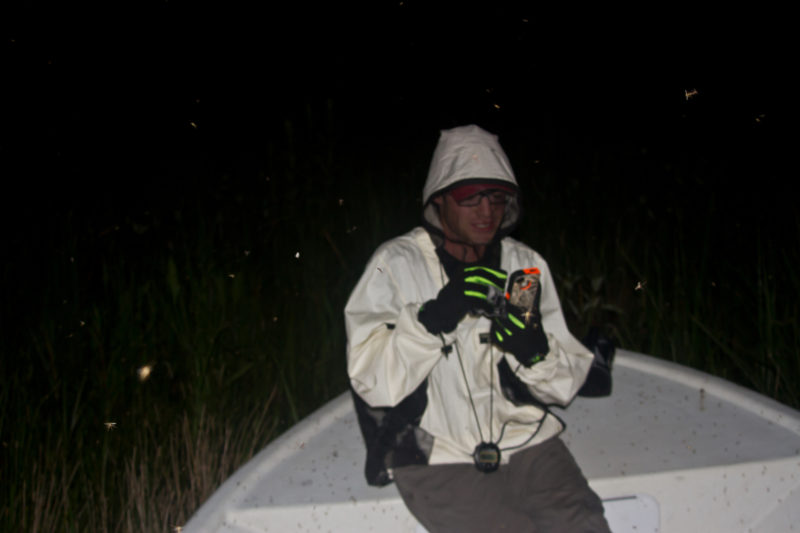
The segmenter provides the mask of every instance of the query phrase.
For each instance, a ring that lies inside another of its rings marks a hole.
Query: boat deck
[[[566,410],[554,410],[568,425],[562,436],[595,490],[604,499],[609,521],[615,533],[630,531],[790,531],[800,519],[800,413],[764,397],[720,379],[681,366],[619,349],[615,360],[613,394],[606,398],[578,398]],[[349,394],[344,394],[327,404],[269,445],[231,477],[184,527],[183,532],[236,533],[303,531],[356,531],[409,532],[420,531],[415,520],[408,514],[393,485],[382,488],[369,487],[363,478],[364,448]]]
[[[706,374],[644,356],[629,356],[622,351],[614,368],[614,390],[610,398],[578,398],[565,410],[553,409],[568,425],[562,437],[577,457],[587,477],[593,479],[726,465],[796,456],[800,453],[800,413],[745,389]]]

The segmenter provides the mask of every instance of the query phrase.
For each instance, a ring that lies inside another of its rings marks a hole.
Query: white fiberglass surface
[[[758,461],[797,455],[800,448],[800,434],[785,425],[763,416],[762,399],[769,408],[769,401],[715,378],[659,362],[656,366],[629,364],[622,350],[614,369],[614,391],[609,398],[578,398],[569,408],[557,412],[568,424],[562,437],[572,450],[587,477],[594,479]],[[275,460],[265,459],[257,474],[246,481],[247,501],[239,501],[236,507],[340,502],[397,498],[394,490],[367,487],[363,476],[364,448],[349,398],[345,395],[336,400],[338,407],[317,413],[271,446]],[[643,359],[638,355],[629,360],[635,363]]]
[[[557,412],[567,422],[567,430],[562,437],[576,456],[585,474],[590,478],[610,477],[761,461],[797,455],[800,451],[800,417],[797,412],[722,380],[684,368],[637,355],[631,358],[624,353],[613,370],[614,380],[613,394],[606,398],[578,398],[568,409]]]
[[[613,372],[614,382],[613,394],[606,398],[577,398],[568,409],[554,411],[567,422],[567,429],[562,435],[584,472],[603,497],[616,497],[639,493],[654,495],[663,507],[662,526],[680,524],[678,518],[687,516],[686,504],[697,499],[680,488],[687,479],[693,486],[704,479],[727,488],[729,498],[717,495],[703,504],[704,514],[716,504],[738,500],[744,494],[751,494],[755,481],[766,483],[763,491],[766,500],[753,503],[759,506],[795,485],[794,476],[777,475],[784,488],[765,476],[761,463],[796,466],[796,458],[800,452],[800,413],[720,379],[646,356],[619,350]],[[341,518],[375,526],[374,516],[391,516],[397,531],[408,531],[409,518],[393,484],[383,488],[368,487],[363,476],[365,450],[349,394],[343,394],[282,435],[233,475],[194,517],[186,531],[271,531],[284,518],[318,512],[323,523],[342,510]],[[742,508],[742,520],[750,522],[755,512]],[[734,477],[744,484],[740,491],[729,482]],[[743,476],[748,468],[760,475]],[[300,530],[312,523],[303,521]]]

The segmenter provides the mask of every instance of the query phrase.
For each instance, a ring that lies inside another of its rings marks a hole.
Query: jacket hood
[[[507,157],[499,143],[497,136],[486,131],[475,125],[468,125],[442,131],[432,159],[427,178],[423,191],[423,218],[425,226],[436,236],[441,237],[443,233],[437,206],[432,200],[436,196],[456,186],[468,183],[489,183],[496,182],[512,188],[516,193],[506,208],[504,219],[499,228],[497,237],[505,236],[516,226],[521,214],[518,200],[519,188]]]

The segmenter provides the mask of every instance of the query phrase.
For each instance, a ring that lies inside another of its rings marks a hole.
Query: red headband
[[[515,191],[510,187],[505,185],[494,183],[477,183],[475,184],[469,184],[453,188],[449,192],[455,201],[459,202],[482,191],[489,190],[498,190],[509,193],[513,193]]]

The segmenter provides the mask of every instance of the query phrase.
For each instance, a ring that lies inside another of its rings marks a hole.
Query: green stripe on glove
[[[495,318],[492,325],[491,335],[494,344],[504,351],[511,353],[524,366],[529,367],[543,359],[549,351],[549,345],[538,314],[533,315],[535,319],[525,323],[516,315],[517,311],[509,305],[506,315]]]
[[[435,299],[427,301],[421,308],[418,315],[420,321],[430,333],[436,334],[453,331],[464,316],[468,313],[473,313],[489,315],[493,313],[496,301],[503,296],[507,275],[504,271],[481,266],[471,266],[460,270],[440,291]]]

